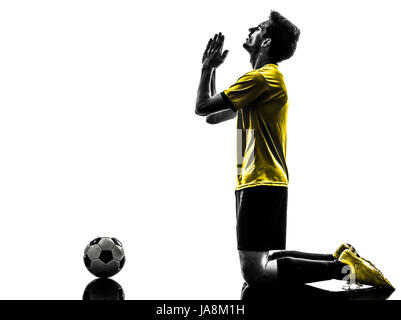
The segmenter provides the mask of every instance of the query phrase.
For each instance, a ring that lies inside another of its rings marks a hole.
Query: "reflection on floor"
[[[104,279],[98,278],[89,283],[85,288],[83,296],[83,300],[124,300],[125,297],[124,292],[120,284],[113,280],[109,279]]]
[[[317,283],[293,285],[276,285],[256,287],[250,287],[244,282],[241,293],[241,300],[250,302],[256,301],[298,300],[336,300],[340,301],[363,300],[386,300],[395,292],[391,290],[386,290],[365,286],[361,288],[352,290],[342,290],[343,283],[340,285],[338,281],[334,280]],[[83,300],[124,300],[125,296],[124,292],[120,284],[111,279],[106,279],[98,278],[89,283],[86,287],[83,294]]]
[[[339,300],[343,301],[358,300],[387,300],[394,291],[374,288],[372,287],[364,287],[359,289],[346,291],[339,288],[335,291],[319,288],[313,285],[302,284],[300,285],[276,285],[260,287],[250,287],[245,283],[244,283],[241,294],[241,299],[245,301],[272,300]]]

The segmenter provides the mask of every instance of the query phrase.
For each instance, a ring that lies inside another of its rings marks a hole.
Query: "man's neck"
[[[275,63],[274,61],[267,56],[263,55],[260,55],[260,53],[255,53],[253,56],[251,53],[251,57],[250,62],[254,70],[259,68],[267,64]]]

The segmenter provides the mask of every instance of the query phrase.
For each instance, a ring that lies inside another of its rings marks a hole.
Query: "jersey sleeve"
[[[263,94],[268,88],[267,82],[264,78],[259,72],[255,71],[250,71],[243,76],[238,79],[237,82],[232,85],[226,90],[224,90],[221,94],[224,100],[230,105],[232,110],[236,111],[241,108],[250,104]]]

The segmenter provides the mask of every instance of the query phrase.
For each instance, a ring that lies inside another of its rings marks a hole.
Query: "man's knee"
[[[265,285],[274,282],[275,278],[275,271],[269,267],[268,262],[268,252],[243,251],[241,249],[239,252],[241,268],[242,275],[244,279],[250,286]]]

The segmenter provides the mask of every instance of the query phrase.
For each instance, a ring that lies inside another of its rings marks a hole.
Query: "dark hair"
[[[300,31],[294,24],[284,17],[277,11],[271,11],[269,18],[270,23],[266,30],[266,36],[272,39],[271,45],[269,53],[271,58],[277,63],[290,58],[294,53],[296,49],[298,40],[299,39]]]

